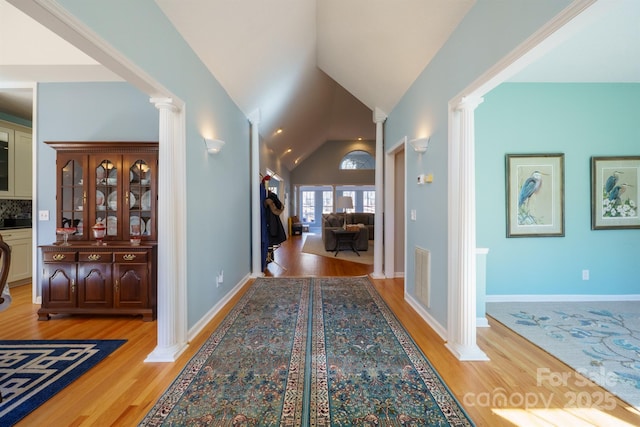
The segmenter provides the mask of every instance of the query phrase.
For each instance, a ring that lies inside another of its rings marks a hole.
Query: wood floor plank
[[[580,408],[566,407],[577,393],[587,393],[595,398],[607,392],[593,384],[579,385],[573,380],[560,387],[555,387],[547,381],[538,382],[537,368],[547,368],[554,373],[571,373],[570,368],[497,322],[489,320],[490,328],[478,328],[477,344],[492,359],[487,362],[460,362],[447,350],[441,337],[405,302],[403,294],[404,282],[399,279],[371,280],[378,291],[478,426],[549,426],[586,425],[593,426],[640,425],[640,414],[618,399],[613,399],[613,408],[606,410],[595,406]],[[37,305],[31,304],[31,285],[12,288],[13,302],[9,309],[0,314],[0,339],[128,339],[127,343],[21,421],[17,426],[136,426],[192,356],[214,330],[248,287],[250,282],[230,301],[189,345],[185,352],[176,363],[144,363],[145,358],[156,346],[156,322],[142,322],[139,318],[100,316],[56,316],[50,321],[37,321]],[[264,275],[276,277],[317,276],[358,276],[370,274],[373,266],[348,262],[335,257],[325,257],[300,253],[304,240],[304,235],[291,237],[275,252],[275,260],[280,266],[270,263]],[[537,397],[536,405],[529,407],[517,397]],[[506,395],[507,403],[503,404],[498,398]]]

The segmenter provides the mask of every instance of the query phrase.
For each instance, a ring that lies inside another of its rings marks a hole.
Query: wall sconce
[[[224,141],[215,139],[209,139],[205,138],[204,140],[207,150],[210,154],[216,154],[221,151],[221,150],[225,143]]]
[[[430,139],[431,138],[420,138],[412,140],[410,142],[415,152],[421,153],[425,152],[428,146]]]

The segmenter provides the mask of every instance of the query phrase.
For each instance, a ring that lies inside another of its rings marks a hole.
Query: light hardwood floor
[[[403,279],[371,280],[374,285],[478,426],[599,426],[640,425],[640,414],[618,399],[608,397],[605,390],[577,378],[567,366],[491,319],[491,327],[478,329],[478,345],[492,359],[487,362],[460,362],[445,348],[443,340],[426,324],[403,299]],[[21,421],[17,426],[136,426],[144,416],[248,287],[250,281],[189,345],[188,349],[176,363],[143,363],[146,357],[156,346],[156,322],[142,322],[139,318],[117,317],[56,316],[50,321],[37,321],[38,306],[31,304],[30,285],[12,289],[13,303],[7,311],[0,313],[0,339],[128,339],[126,344]],[[271,263],[265,272],[267,276],[356,276],[370,274],[373,267],[332,258],[300,253],[305,236],[294,236],[276,251],[276,260],[286,271]]]

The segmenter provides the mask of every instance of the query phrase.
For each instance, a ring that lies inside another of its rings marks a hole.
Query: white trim
[[[32,144],[32,220],[32,240],[31,244],[32,260],[32,277],[31,275],[32,301],[33,304],[41,304],[42,300],[41,295],[39,295],[40,282],[38,279],[38,271],[41,271],[40,265],[38,243],[38,230],[39,226],[37,196],[37,168],[38,148],[37,111],[38,87],[36,82],[1,82],[0,89],[32,89],[32,118],[31,122]]]
[[[477,317],[476,320],[476,328],[480,328],[480,327],[484,328],[486,327],[490,327],[489,323],[487,318],[483,316],[484,317]]]
[[[145,362],[174,362],[186,349],[188,344],[187,335],[188,324],[186,238],[186,176],[185,109],[178,109],[171,98],[151,98],[150,102],[159,110],[159,140],[158,193],[166,196],[158,198],[158,216],[156,220],[158,232],[157,265],[157,347],[146,357]]]
[[[39,294],[40,282],[38,279],[38,272],[41,271],[38,244],[38,237],[39,221],[38,216],[37,181],[38,162],[37,164],[38,152],[37,109],[37,93],[38,87],[36,82],[0,82],[0,89],[32,89],[32,123],[31,127],[32,137],[32,214],[32,239],[31,243],[32,261],[32,273],[31,278],[32,298],[32,303],[39,305],[42,303],[42,298]]]
[[[262,261],[261,218],[260,191],[260,185],[262,185],[260,178],[260,159],[259,142],[260,138],[259,131],[259,127],[261,119],[261,111],[258,109],[247,116],[251,126],[250,146],[251,168],[250,174],[251,202],[251,234],[252,272],[251,277],[255,278],[265,276],[262,267]]]
[[[153,99],[169,99],[179,113],[172,113],[172,119],[168,121],[174,128],[168,137],[172,144],[178,144],[174,148],[181,150],[179,162],[183,163],[186,156],[184,117],[184,102],[116,49],[101,38],[90,28],[71,14],[54,0],[9,0],[10,3],[26,14],[87,54]],[[187,310],[186,285],[186,268],[185,233],[181,233],[178,227],[170,227],[163,229],[159,227],[159,240],[177,242],[174,248],[159,248],[159,256],[171,252],[180,251],[176,263],[169,271],[172,275],[172,286],[178,287],[166,289],[158,279],[158,294],[164,294],[174,292],[176,297],[170,317],[160,309],[162,304],[158,303],[157,330],[158,339],[163,339],[165,345],[157,347],[147,358],[146,362],[173,362],[186,349],[186,314]],[[173,184],[174,188],[185,188],[186,178],[184,165],[180,164],[174,167],[174,171],[182,171],[182,176]],[[159,168],[159,183],[174,178],[170,169]],[[174,204],[172,214],[183,221],[187,207],[181,204],[182,209],[177,209]],[[33,278],[33,282],[40,283],[40,269],[37,269],[38,276]],[[160,150],[167,149],[160,144]]]
[[[384,202],[385,206],[384,225],[384,274],[386,278],[398,277],[395,271],[395,232],[394,228],[395,220],[395,157],[397,153],[405,149],[407,138],[406,135],[386,151],[385,156],[385,166],[384,170],[385,174],[384,184],[385,188],[385,194]],[[404,210],[406,213],[406,193],[405,198]],[[406,220],[404,235],[406,236]],[[406,184],[404,187],[406,192]]]
[[[447,330],[433,317],[425,310],[423,306],[419,303],[410,295],[405,292],[404,299],[420,316],[446,343],[447,339]]]
[[[220,311],[224,306],[230,302],[233,298],[247,283],[251,275],[246,275],[219,301],[198,321],[188,330],[188,339],[190,343],[207,325]]]
[[[538,59],[543,54],[555,47],[563,40],[555,39],[557,31],[583,12],[599,0],[574,0],[571,4],[507,55],[490,68],[450,101],[450,105],[458,105],[465,97],[472,96],[481,97]],[[550,39],[552,43],[545,43]]]
[[[384,157],[383,153],[384,143],[384,137],[383,126],[384,122],[387,118],[387,114],[380,109],[376,107],[373,112],[373,120],[376,125],[376,151],[375,159],[376,163],[375,172],[375,192],[376,190],[374,224],[375,236],[381,236],[384,234],[383,227],[383,218],[385,210],[384,199],[385,201],[384,184]],[[377,237],[374,241],[374,268],[371,276],[375,279],[381,279],[385,277],[383,273],[383,239]]]
[[[445,344],[445,347],[451,351],[451,353],[455,355],[458,360],[463,361],[489,361],[488,357],[479,347],[475,346],[469,346],[449,342]]]
[[[173,99],[176,106],[182,110],[184,104],[180,99],[119,51],[102,39],[91,29],[69,12],[55,0],[6,0],[11,4],[52,31],[137,88],[151,97],[168,97]]]
[[[486,303],[493,302],[587,302],[610,301],[640,301],[640,294],[599,295],[586,294],[566,295],[532,295],[486,295]]]
[[[448,326],[451,342],[446,347],[461,360],[482,360],[485,356],[475,343],[475,338],[472,334],[475,329],[469,328],[471,321],[476,318],[475,307],[469,307],[471,296],[475,305],[475,252],[472,259],[470,251],[475,249],[475,177],[466,176],[460,167],[473,167],[475,159],[474,146],[475,130],[473,124],[475,107],[485,94],[513,75],[532,60],[532,52],[547,39],[597,0],[577,0],[553,18],[521,44],[449,101],[448,108],[448,194],[456,196],[448,196],[448,239],[450,243],[448,251]],[[471,316],[460,315],[460,307],[468,309]],[[468,233],[470,227],[474,232]],[[459,341],[462,337],[466,342]]]

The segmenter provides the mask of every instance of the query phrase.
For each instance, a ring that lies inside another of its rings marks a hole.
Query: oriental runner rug
[[[2,398],[0,405],[0,426],[12,426],[69,384],[93,367],[123,344],[126,340],[85,340],[19,341],[0,341],[0,391]]]
[[[221,426],[473,426],[471,421],[429,362],[398,321],[366,277],[344,278],[258,278],[142,421],[141,426],[213,425]]]

